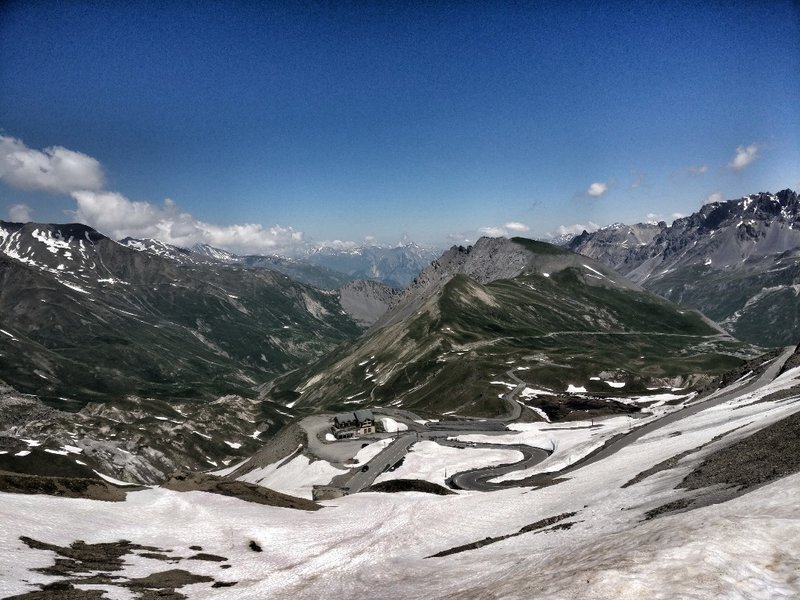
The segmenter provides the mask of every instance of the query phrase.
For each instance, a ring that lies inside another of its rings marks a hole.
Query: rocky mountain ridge
[[[796,192],[786,189],[775,194],[765,193],[753,194],[740,199],[706,204],[696,213],[676,220],[668,227],[665,222],[654,226],[643,225],[611,227],[592,233],[585,232],[573,239],[569,246],[574,251],[600,260],[646,288],[672,300],[697,309],[725,326],[728,331],[748,341],[765,345],[780,345],[796,342],[800,337],[800,304],[797,300],[800,278],[800,201]],[[642,230],[653,236],[648,239],[641,235]]]

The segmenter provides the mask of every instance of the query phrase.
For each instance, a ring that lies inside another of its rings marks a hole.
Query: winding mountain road
[[[492,479],[512,472],[529,468],[546,459],[551,454],[547,450],[525,445],[476,444],[475,447],[514,449],[523,453],[523,460],[514,463],[465,471],[452,475],[446,482],[452,487],[465,490],[489,491],[540,484],[546,479],[551,480],[609,457],[644,436],[705,410],[758,390],[775,379],[782,367],[796,349],[792,346],[787,348],[752,382],[742,385],[733,384],[706,397],[613,439],[602,448],[560,471],[519,480],[491,483]],[[461,435],[480,433],[488,434],[506,430],[505,424],[516,420],[521,416],[522,406],[516,399],[526,385],[512,369],[505,373],[516,383],[515,387],[502,396],[509,407],[509,412],[506,416],[467,423],[449,423],[433,424],[400,434],[396,440],[367,463],[368,469],[355,472],[345,485],[352,494],[367,488],[381,473],[390,468],[402,459],[414,443],[420,440],[438,441]]]
[[[618,452],[643,436],[708,409],[756,391],[774,380],[785,363],[795,351],[796,346],[786,348],[759,377],[749,384],[729,386],[712,394],[705,399],[698,401],[613,439],[602,448],[558,472],[539,475],[524,479],[493,483],[488,480],[525,467],[518,467],[521,463],[506,466],[485,468],[454,474],[448,482],[461,489],[481,491],[491,491],[536,484],[540,485],[578,469],[605,459]]]

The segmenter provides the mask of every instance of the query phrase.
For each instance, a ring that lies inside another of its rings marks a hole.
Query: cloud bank
[[[584,230],[591,233],[600,229],[600,225],[589,220],[588,224],[581,224],[579,223],[567,226],[563,225],[559,226],[558,231],[558,235],[580,235]]]
[[[15,204],[9,207],[8,212],[9,220],[13,222],[18,222],[23,223],[32,221],[32,210],[28,205],[20,203],[21,204]]]
[[[204,243],[242,253],[276,252],[288,250],[304,242],[303,233],[291,227],[274,226],[266,229],[261,224],[248,224],[221,226],[208,223],[197,219],[189,213],[181,211],[174,201],[167,199],[160,205],[141,201],[132,201],[117,192],[97,192],[84,190],[71,193],[78,206],[73,214],[77,221],[89,224],[116,239],[127,237],[142,238],[155,238],[170,244],[186,247],[199,243]]]
[[[53,146],[40,151],[29,148],[19,139],[7,136],[0,136],[0,179],[12,187],[29,191],[42,191],[55,194],[66,194],[80,190],[101,190],[105,182],[104,173],[99,161],[87,155],[58,146]]]
[[[133,201],[118,192],[104,190],[105,176],[100,162],[85,154],[57,146],[39,150],[29,148],[20,139],[0,135],[0,180],[14,188],[70,196],[76,203],[76,209],[69,213],[71,218],[91,226],[115,239],[127,237],[142,238],[155,238],[170,244],[187,247],[201,242],[240,253],[288,253],[305,243],[303,232],[294,228],[277,225],[267,228],[259,224],[248,223],[223,226],[207,223],[180,209],[173,200],[167,199],[161,204],[144,201]],[[26,204],[15,204],[8,209],[12,221],[26,222],[31,220],[32,211]]]
[[[524,223],[511,221],[506,223],[502,226],[492,226],[482,227],[477,230],[482,235],[490,237],[507,237],[530,231],[530,227]]]

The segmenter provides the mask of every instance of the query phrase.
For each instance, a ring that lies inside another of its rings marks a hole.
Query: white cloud
[[[645,184],[646,178],[645,174],[636,174],[636,177],[630,185],[628,189],[631,190],[635,190],[647,185]]]
[[[727,165],[731,170],[740,171],[758,158],[759,145],[755,144],[751,144],[747,146],[739,146],[733,159]]]
[[[593,232],[601,228],[599,224],[589,221],[589,224],[575,224],[567,226],[563,225],[559,226],[558,231],[558,235],[581,234],[584,230],[588,232]]]
[[[100,163],[90,156],[58,146],[47,148],[42,151],[29,148],[19,139],[0,135],[0,180],[13,187],[25,190],[46,192],[58,194],[66,194],[80,190],[100,190],[104,183],[104,175]]]
[[[478,231],[481,235],[491,237],[508,237],[517,234],[526,232],[530,230],[529,226],[523,223],[511,221],[506,223],[502,226],[490,226],[479,228]],[[456,237],[460,236],[463,238],[462,234],[456,234]],[[449,237],[455,239],[452,233]]]
[[[503,237],[508,235],[508,231],[501,227],[497,227],[491,226],[489,227],[483,227],[478,229],[479,233],[485,236],[494,237]]]
[[[679,212],[675,212],[671,214],[671,217],[674,219],[678,219],[686,217],[687,215],[683,213]]]
[[[468,237],[461,233],[451,233],[446,236],[450,241],[456,244],[462,245],[466,244],[468,245],[472,243],[472,240]]]
[[[645,218],[649,221],[656,221],[660,220],[661,216],[660,214],[652,213],[648,213]]]
[[[695,166],[693,165],[688,168],[689,173],[693,175],[702,175],[707,173],[708,169],[708,165],[699,165]]]
[[[19,204],[15,204],[9,207],[8,212],[10,221],[24,223],[32,221],[32,210],[30,206],[21,203]]]
[[[353,241],[346,241],[335,239],[333,240],[324,240],[313,244],[314,247],[319,248],[324,248],[338,250],[347,250],[354,249],[360,245]],[[369,245],[366,241],[365,239],[365,245]]]
[[[528,232],[530,228],[525,224],[518,222],[509,222],[504,225],[506,230],[517,232]]]
[[[117,192],[97,192],[84,190],[71,193],[78,206],[73,214],[74,218],[95,228],[116,239],[127,237],[143,238],[150,237],[172,244],[185,247],[201,242],[242,253],[284,252],[304,243],[303,233],[290,227],[275,226],[266,228],[259,224],[248,224],[221,226],[200,221],[187,212],[182,212],[173,200],[167,199],[161,205],[140,201],[132,201]]]
[[[605,194],[608,190],[608,184],[604,182],[593,182],[586,191],[588,195],[595,198],[600,197]]]
[[[720,192],[715,192],[708,195],[705,200],[703,204],[708,204],[718,202],[724,202],[724,195]]]

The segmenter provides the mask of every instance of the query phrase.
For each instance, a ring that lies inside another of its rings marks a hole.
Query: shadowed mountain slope
[[[89,401],[104,401],[132,394],[167,399],[210,399],[232,393],[251,395],[257,385],[329,351],[338,343],[359,334],[359,328],[340,308],[337,292],[325,292],[295,282],[278,272],[199,262],[184,263],[119,244],[86,226],[0,223],[0,377],[23,393],[31,393],[62,406],[64,398],[79,406]]]

